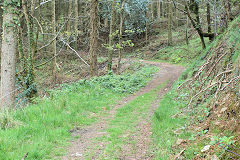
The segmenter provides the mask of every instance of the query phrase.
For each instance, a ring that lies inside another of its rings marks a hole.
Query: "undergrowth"
[[[186,44],[173,46],[167,46],[159,50],[153,58],[155,60],[160,60],[169,62],[175,64],[188,65],[194,62],[194,61],[201,53],[202,49],[201,44],[201,42],[198,37],[189,41],[189,45]]]
[[[91,83],[96,83],[105,88],[108,88],[116,92],[122,93],[125,92],[129,93],[133,93],[139,89],[146,85],[147,81],[153,76],[154,72],[158,71],[159,70],[157,67],[151,66],[152,67],[148,66],[150,67],[145,67],[140,70],[135,72],[135,73],[130,74],[130,73],[119,75],[114,74],[111,72],[108,74],[104,76],[95,78],[91,80]]]

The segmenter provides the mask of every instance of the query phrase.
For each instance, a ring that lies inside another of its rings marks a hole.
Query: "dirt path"
[[[148,85],[129,97],[125,98],[110,110],[108,116],[100,117],[98,122],[92,125],[79,129],[74,130],[72,134],[74,136],[80,136],[80,139],[72,140],[70,145],[67,149],[67,154],[60,159],[67,160],[84,160],[85,154],[91,154],[92,159],[98,159],[98,157],[104,149],[106,145],[106,142],[102,142],[97,144],[99,147],[97,148],[94,140],[107,134],[106,129],[108,128],[110,119],[113,119],[116,114],[117,110],[133,100],[139,96],[149,92],[157,87],[163,83],[169,81],[167,85],[161,89],[158,93],[158,97],[156,101],[152,103],[152,105],[149,110],[149,113],[140,120],[137,126],[137,132],[133,135],[127,135],[132,137],[137,141],[134,153],[130,152],[129,146],[123,146],[121,156],[119,159],[128,160],[143,160],[152,159],[154,155],[148,154],[151,152],[149,147],[152,143],[151,134],[152,129],[151,128],[151,118],[154,112],[159,106],[160,98],[169,91],[174,81],[177,80],[180,75],[184,70],[184,67],[169,64],[165,63],[152,62],[148,61],[142,61],[142,62],[158,66],[161,70],[154,76],[152,81],[150,81]]]

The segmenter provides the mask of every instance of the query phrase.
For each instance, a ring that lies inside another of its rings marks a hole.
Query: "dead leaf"
[[[210,149],[211,145],[208,145],[204,147],[201,151],[202,153],[208,151]]]
[[[182,139],[178,139],[176,143],[177,145],[181,145],[181,144],[186,142],[186,140]]]
[[[227,109],[229,108],[225,107],[221,109],[220,113],[224,113],[226,110],[227,112]]]
[[[177,160],[181,159],[181,155],[184,153],[185,149],[183,149],[180,153],[175,156],[175,160]]]

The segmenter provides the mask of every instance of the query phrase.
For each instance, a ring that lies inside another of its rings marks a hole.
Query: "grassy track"
[[[95,78],[95,82],[84,81],[64,86],[63,88],[54,92],[50,98],[43,98],[36,100],[36,104],[20,109],[13,113],[4,114],[0,115],[0,160],[9,160],[22,159],[25,155],[27,159],[31,160],[38,159],[51,159],[59,154],[63,154],[65,150],[64,149],[68,141],[72,138],[70,130],[79,127],[92,124],[98,120],[99,115],[104,115],[116,101],[129,94],[125,92],[115,92],[114,83],[119,84],[119,81],[125,81],[121,84],[134,84],[130,91],[138,90],[140,87],[144,86],[153,74],[153,73],[157,71],[155,67],[143,67],[143,68],[131,75],[124,75],[129,78],[124,78],[123,74],[120,79],[115,76],[106,77],[111,85],[107,86],[107,81],[102,82],[101,79],[98,83]],[[116,85],[118,90],[127,91],[124,85]],[[114,81],[110,81],[113,77]]]
[[[103,141],[107,142],[105,149],[99,157],[99,159],[117,159],[122,155],[120,155],[122,151],[122,147],[131,143],[131,151],[128,151],[134,153],[136,149],[136,139],[131,139],[131,136],[128,137],[127,135],[132,135],[136,134],[137,126],[137,125],[141,119],[148,116],[152,103],[156,101],[158,97],[158,92],[166,85],[168,81],[165,82],[153,90],[138,97],[132,101],[121,108],[118,109],[115,117],[110,122],[109,128],[107,130],[107,136],[102,137],[97,140],[97,144]],[[91,159],[90,156],[89,159]]]

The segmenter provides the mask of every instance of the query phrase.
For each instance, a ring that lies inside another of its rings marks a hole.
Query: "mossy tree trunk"
[[[28,51],[28,55],[26,59],[27,67],[26,72],[25,76],[26,75],[24,83],[24,87],[27,92],[26,95],[26,97],[30,99],[33,98],[36,93],[37,93],[34,81],[35,81],[34,71],[33,60],[33,56],[36,52],[36,45],[34,40],[33,31],[34,33],[33,28],[34,28],[33,19],[31,15],[33,15],[35,6],[35,3],[31,3],[30,11],[29,12],[28,5],[28,4],[26,0],[22,0],[22,4],[23,10],[24,15],[27,26],[27,37],[28,45],[27,49]]]

